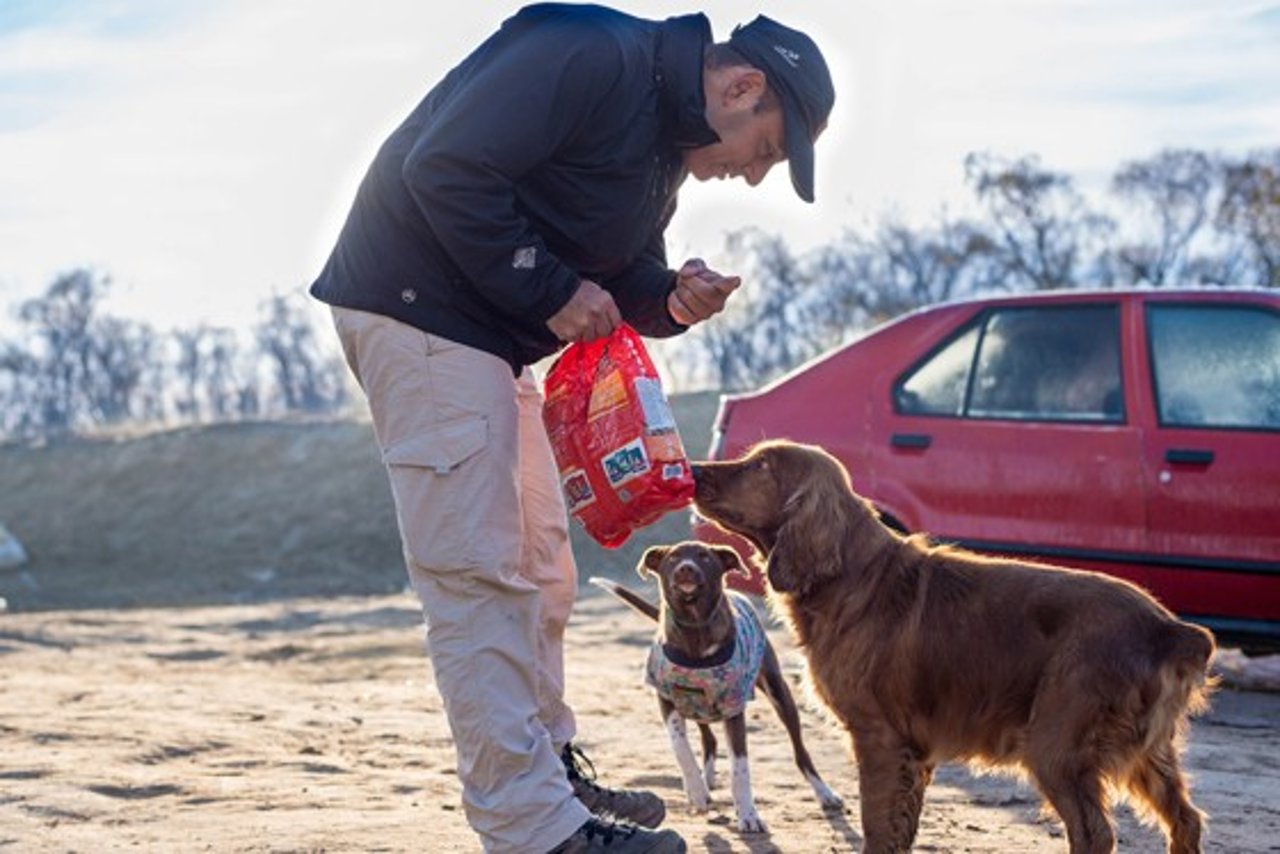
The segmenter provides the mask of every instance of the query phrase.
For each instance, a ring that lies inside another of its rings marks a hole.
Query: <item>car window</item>
[[[897,385],[896,402],[899,411],[907,414],[962,415],[967,385],[979,334],[979,325],[973,324],[927,360]]]
[[[1147,312],[1151,355],[1160,423],[1167,426],[1254,428],[1280,429],[1280,315],[1261,308],[1182,305],[1151,305]]]
[[[970,417],[1084,421],[1121,421],[1124,416],[1119,345],[1119,314],[1117,306],[1066,306],[999,310],[990,314],[980,344],[968,413]]]
[[[1115,305],[994,309],[987,312],[906,375],[895,387],[896,410],[905,414],[964,416],[982,418],[1119,422],[1124,418],[1119,341],[1119,310]]]

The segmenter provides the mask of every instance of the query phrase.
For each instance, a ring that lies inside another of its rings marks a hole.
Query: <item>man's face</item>
[[[742,177],[753,188],[762,181],[772,166],[785,160],[783,113],[780,108],[754,110],[760,94],[755,92],[755,97],[732,98],[708,111],[708,122],[721,138],[719,143],[688,150],[684,154],[684,163],[690,174],[699,181]]]

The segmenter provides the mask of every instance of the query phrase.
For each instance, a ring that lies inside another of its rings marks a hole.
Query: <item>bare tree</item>
[[[257,399],[256,380],[245,367],[238,334],[233,329],[202,324],[193,328],[176,330],[171,334],[177,353],[173,368],[181,387],[174,404],[182,418],[199,421],[223,421],[257,415],[257,406],[245,402]]]
[[[1001,266],[1002,283],[1012,289],[1046,290],[1080,285],[1082,260],[1095,242],[1109,233],[1114,225],[1106,217],[1090,210],[1068,175],[1043,169],[1034,155],[1011,161],[976,152],[965,159],[966,176],[991,219]]]
[[[111,281],[83,268],[57,276],[43,295],[22,303],[17,314],[25,329],[25,342],[9,342],[0,363],[0,373],[8,374],[9,380],[0,386],[0,398],[9,414],[0,425],[6,433],[23,435],[59,435],[92,426],[120,423],[154,414],[139,405],[139,390],[146,376],[157,369],[154,352],[155,334],[148,326],[105,314],[100,308]]]
[[[203,343],[210,330],[207,326],[200,325],[192,329],[176,329],[171,334],[171,339],[176,349],[177,354],[173,364],[176,379],[179,385],[175,393],[174,405],[180,418],[184,420],[200,421],[203,409],[200,391],[201,379],[204,369],[204,350]]]
[[[30,351],[10,341],[0,351],[0,426],[0,435],[29,437],[43,432],[41,417],[39,365]]]
[[[1215,222],[1219,230],[1242,241],[1252,258],[1256,271],[1254,284],[1272,288],[1280,287],[1280,148],[1254,153],[1240,161],[1224,163],[1222,174],[1222,199],[1216,214]]]
[[[950,220],[944,217],[938,227],[913,229],[900,223],[889,222],[883,225],[877,235],[876,246],[883,265],[882,278],[870,288],[868,307],[875,316],[888,317],[929,304],[947,301],[982,288],[999,276],[992,264],[1000,257],[995,241],[977,224],[962,220]]]
[[[98,318],[91,324],[88,344],[90,365],[86,383],[87,403],[94,421],[101,424],[116,424],[134,420],[145,420],[153,413],[142,402],[140,393],[147,373],[155,368],[157,336],[149,325],[107,316]]]
[[[874,313],[879,300],[867,294],[877,288],[882,277],[880,252],[874,241],[866,239],[854,229],[847,229],[839,239],[817,250],[815,254],[815,274],[832,307],[833,314],[853,321],[868,312]]]
[[[298,296],[275,295],[262,303],[260,309],[263,318],[256,327],[258,344],[273,373],[283,409],[290,412],[318,412],[339,409],[346,401],[346,387],[343,382],[344,372],[332,356],[323,351],[318,342],[313,324]]]
[[[96,276],[88,270],[79,269],[57,276],[44,295],[24,302],[19,309],[19,318],[32,329],[36,342],[32,360],[38,382],[32,403],[39,409],[38,420],[48,432],[68,433],[87,416],[80,404],[90,381],[92,352],[90,329],[100,302],[109,285],[109,279]]]
[[[1143,283],[1158,287],[1180,280],[1189,260],[1189,247],[1209,217],[1211,193],[1215,186],[1214,163],[1205,153],[1193,150],[1178,149],[1164,151],[1148,159],[1128,162],[1114,175],[1111,186],[1114,193],[1139,208],[1140,216],[1126,218],[1127,222],[1153,233],[1148,239],[1120,247],[1116,253],[1122,280],[1128,283]]]
[[[210,416],[219,422],[245,416],[243,404],[246,391],[253,383],[245,378],[242,363],[239,338],[234,330],[227,328],[217,328],[210,331],[207,355],[205,360],[207,368],[204,379]]]
[[[801,264],[781,237],[764,233],[757,229],[748,229],[730,235],[727,243],[730,254],[743,259],[734,266],[742,271],[749,285],[743,305],[754,318],[750,326],[757,345],[751,349],[755,371],[769,374],[799,363],[813,348],[812,332],[808,320],[812,312],[811,300],[806,299],[811,282]]]

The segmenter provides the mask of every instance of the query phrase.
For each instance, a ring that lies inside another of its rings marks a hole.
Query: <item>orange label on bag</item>
[[[588,420],[593,421],[627,404],[627,395],[622,374],[617,370],[611,370],[597,378],[592,387],[587,416]]]

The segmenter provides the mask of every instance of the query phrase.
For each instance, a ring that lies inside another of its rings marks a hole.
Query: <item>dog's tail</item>
[[[1176,694],[1190,713],[1198,714],[1207,710],[1209,697],[1217,685],[1216,679],[1210,676],[1209,666],[1216,649],[1216,643],[1212,633],[1198,625],[1181,622],[1174,624],[1169,631],[1176,636],[1170,658],[1178,687]]]
[[[1164,660],[1159,666],[1156,676],[1157,697],[1152,705],[1146,746],[1180,740],[1185,736],[1188,716],[1202,713],[1208,708],[1209,700],[1217,681],[1209,675],[1209,664],[1215,649],[1214,638],[1210,632],[1197,625],[1177,621],[1169,623],[1164,632],[1163,641]]]
[[[607,591],[637,611],[655,621],[659,620],[659,610],[657,606],[650,602],[638,593],[614,581],[597,576],[589,578],[589,582]]]

